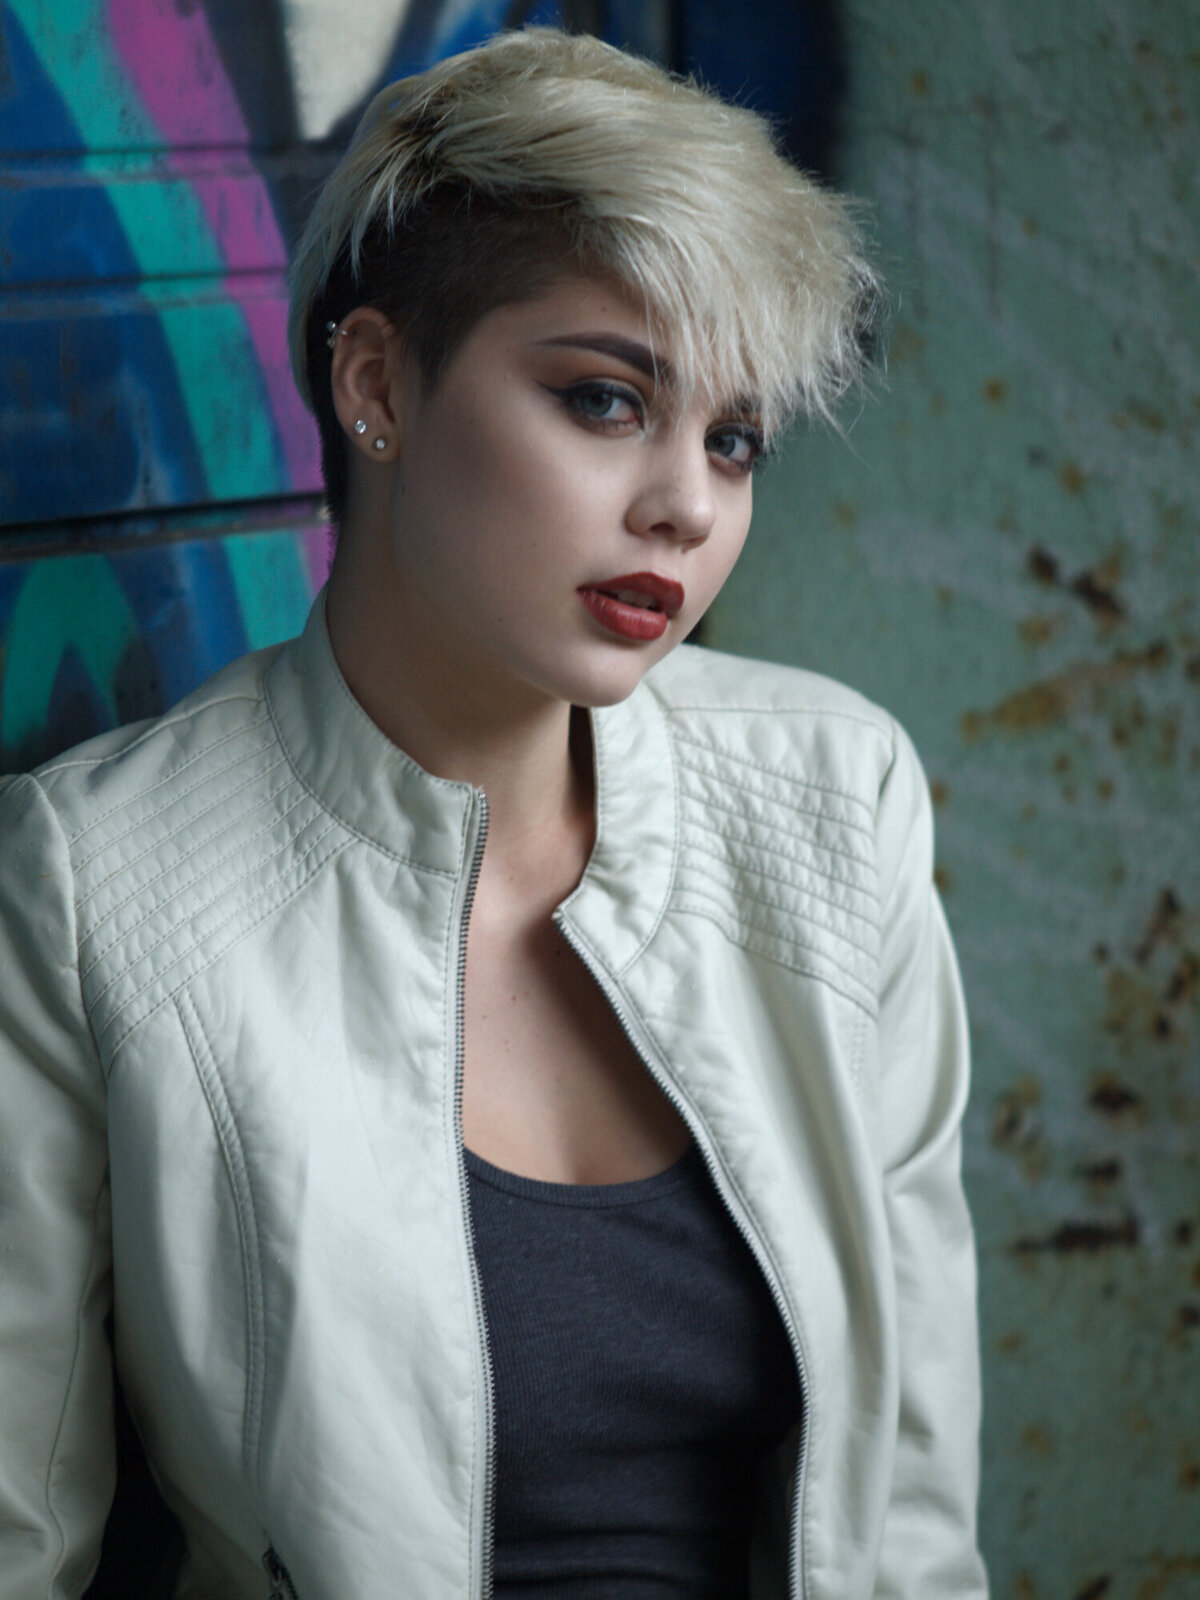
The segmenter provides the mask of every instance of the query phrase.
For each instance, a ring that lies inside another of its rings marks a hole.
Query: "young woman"
[[[293,347],[297,378],[318,416],[338,550],[303,638],[236,663],[161,720],[98,739],[0,792],[4,1444],[0,1464],[0,1597],[79,1596],[94,1566],[111,1490],[109,1305],[118,1367],[157,1478],[187,1537],[179,1596],[435,1600],[806,1596],[806,1600],[976,1600],[986,1587],[973,1536],[978,1407],[971,1233],[958,1178],[967,1045],[954,959],[932,887],[929,802],[913,750],[888,715],[827,680],[678,647],[720,589],[747,536],[755,461],[791,411],[825,412],[855,376],[874,285],[843,207],[783,161],[758,118],[592,40],[536,30],[506,37],[382,93],[317,205],[294,264]]]

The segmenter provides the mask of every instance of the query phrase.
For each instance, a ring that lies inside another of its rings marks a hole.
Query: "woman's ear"
[[[331,389],[334,410],[351,446],[368,459],[387,462],[397,460],[401,444],[394,400],[402,353],[401,341],[387,318],[375,307],[363,306],[350,311],[329,333],[332,352]]]

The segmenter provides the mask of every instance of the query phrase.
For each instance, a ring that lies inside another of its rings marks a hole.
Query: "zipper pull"
[[[262,1558],[262,1563],[271,1581],[271,1588],[269,1600],[298,1600],[297,1591],[286,1568],[273,1546],[269,1546]]]

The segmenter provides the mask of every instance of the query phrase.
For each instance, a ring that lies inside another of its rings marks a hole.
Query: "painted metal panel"
[[[936,0],[921,9],[850,0],[847,15],[851,84],[840,162],[847,185],[869,199],[895,302],[887,382],[852,423],[848,437],[799,435],[762,479],[751,544],[711,623],[714,645],[825,669],[888,704],[913,731],[935,785],[939,875],[960,950],[973,1016],[977,1083],[967,1125],[966,1168],[980,1239],[986,1397],[983,1538],[999,1600],[1191,1600],[1200,1595],[1200,480],[1193,462],[1200,409],[1198,122],[1200,115],[1200,13],[1172,4]]]

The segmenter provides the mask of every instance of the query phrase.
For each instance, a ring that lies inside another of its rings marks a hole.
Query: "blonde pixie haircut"
[[[667,347],[681,404],[697,391],[758,409],[768,438],[798,411],[823,417],[859,378],[879,291],[846,202],[826,192],[781,156],[762,117],[587,35],[533,27],[504,35],[386,88],[371,101],[343,159],[326,184],[302,233],[292,266],[289,340],[295,383],[318,417],[331,516],[340,525],[346,492],[345,442],[331,407],[327,326],[361,303],[378,306],[409,342],[431,389],[456,347],[488,310],[541,293],[570,270],[611,277],[645,301],[650,336]]]

